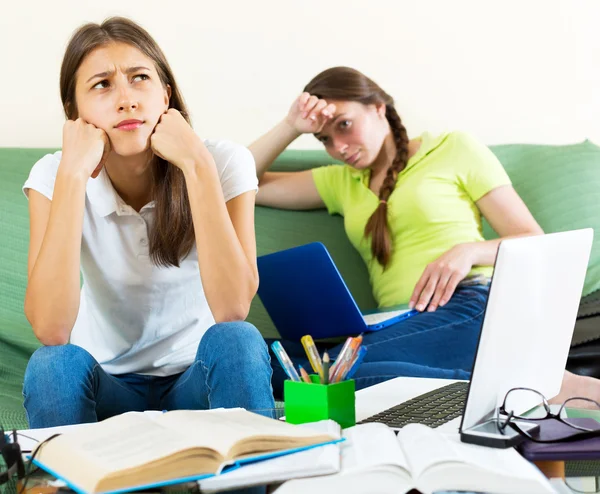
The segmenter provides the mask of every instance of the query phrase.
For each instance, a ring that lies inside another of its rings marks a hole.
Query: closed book
[[[600,459],[600,437],[596,437],[577,441],[557,443],[539,443],[529,440],[527,440],[519,446],[519,450],[524,457],[531,461],[556,461],[579,460],[595,460]],[[540,428],[537,438],[543,440],[548,440],[562,438],[576,434],[580,431],[558,420],[552,419],[538,421]],[[600,429],[600,423],[592,418],[571,418],[567,420],[571,423],[590,430],[596,430]]]

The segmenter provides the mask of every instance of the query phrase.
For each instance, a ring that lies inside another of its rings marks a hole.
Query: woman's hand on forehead
[[[299,133],[317,133],[321,132],[326,124],[333,119],[336,109],[335,105],[308,93],[304,92],[293,103],[285,120]]]

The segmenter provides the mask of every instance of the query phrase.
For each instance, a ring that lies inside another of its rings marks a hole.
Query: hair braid
[[[387,171],[386,175],[379,192],[380,203],[370,218],[365,228],[365,236],[371,236],[372,243],[371,248],[373,255],[383,267],[387,266],[392,253],[391,237],[387,214],[388,208],[387,202],[395,187],[399,173],[405,168],[408,160],[408,138],[406,130],[397,112],[391,103],[386,106],[386,117],[389,123],[396,146],[396,154],[392,163]]]
[[[408,159],[408,139],[406,130],[394,106],[393,98],[372,80],[357,70],[349,67],[333,67],[323,71],[316,76],[305,86],[304,91],[321,99],[337,101],[351,101],[360,103],[364,105],[377,105],[384,104],[386,109],[386,117],[392,133],[396,148],[396,153],[379,191],[380,202],[375,211],[368,220],[364,233],[365,237],[371,237],[371,250],[374,258],[385,268],[390,260],[392,253],[392,243],[387,214],[387,202],[395,187],[399,174],[406,166]]]

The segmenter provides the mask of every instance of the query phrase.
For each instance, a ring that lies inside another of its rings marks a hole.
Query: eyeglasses
[[[594,400],[582,397],[573,397],[566,400],[560,407],[557,413],[553,413],[547,400],[540,392],[533,389],[521,387],[510,389],[505,396],[502,404],[496,411],[496,421],[500,432],[504,433],[506,427],[510,427],[521,435],[534,442],[545,443],[570,442],[600,436],[600,430],[586,428],[573,423],[568,416],[568,409],[585,409],[600,412],[600,404]],[[548,419],[555,419],[577,431],[570,435],[553,439],[539,439],[520,427],[517,421],[538,421]],[[524,412],[522,411],[524,407],[528,409]]]

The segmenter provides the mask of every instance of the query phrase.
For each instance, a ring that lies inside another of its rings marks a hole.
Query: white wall
[[[595,0],[280,0],[229,1],[79,0],[24,1],[0,0],[0,146],[60,146],[63,117],[58,92],[59,67],[66,43],[73,30],[84,21],[100,21],[111,14],[128,15],[148,29],[166,52],[190,108],[197,132],[206,137],[227,137],[246,144],[279,120],[307,81],[320,70],[335,65],[349,65],[364,71],[396,98],[397,107],[411,135],[430,130],[461,129],[471,131],[487,143],[520,142],[566,143],[589,138],[600,143],[600,4]],[[293,145],[299,148],[319,147],[313,137],[305,136]]]

